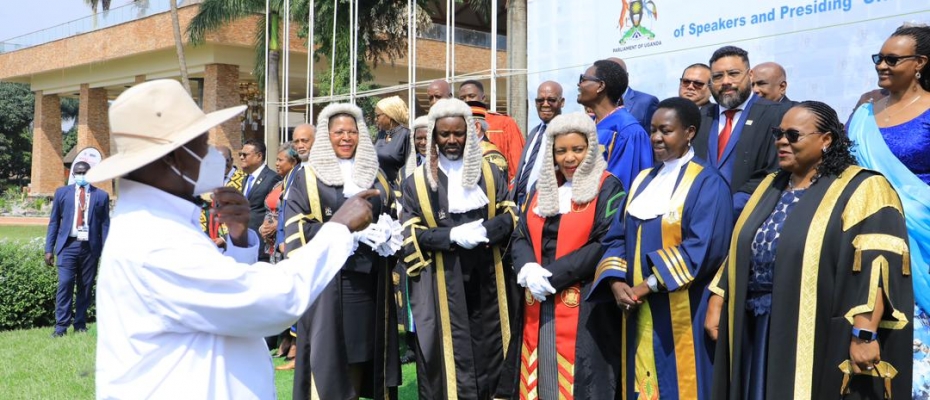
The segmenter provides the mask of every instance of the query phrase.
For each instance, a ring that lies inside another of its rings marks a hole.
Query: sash
[[[909,240],[915,301],[924,310],[930,310],[930,271],[927,267],[930,260],[930,187],[909,170],[888,148],[875,121],[871,103],[866,103],[857,109],[850,121],[848,128],[848,136],[856,145],[853,152],[861,166],[882,173],[896,191],[902,202]]]
[[[560,398],[573,399],[575,352],[581,295],[581,283],[577,282],[555,294],[556,350]],[[521,354],[520,398],[524,400],[538,398],[538,361],[539,329],[541,305],[526,289],[525,298],[526,303]],[[555,255],[557,259],[583,247],[588,241],[596,215],[597,196],[580,210],[562,214],[558,234]],[[546,219],[529,211],[525,217],[537,264],[542,262],[542,231]],[[529,203],[529,210],[535,209],[538,202],[538,192],[534,192],[534,196]],[[601,178],[601,185],[610,174],[605,171]]]

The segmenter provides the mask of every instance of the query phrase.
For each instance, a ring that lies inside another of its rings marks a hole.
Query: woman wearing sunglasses
[[[809,100],[792,107],[773,131],[780,171],[767,177],[753,194],[735,226],[727,262],[710,287],[713,293],[705,326],[710,337],[719,337],[714,368],[714,399],[779,399],[880,398],[894,394],[905,398],[911,390],[911,351],[913,298],[905,223],[899,198],[886,179],[877,173],[858,166],[850,151],[851,145],[834,110],[825,104]]]
[[[930,394],[930,346],[930,271],[926,266],[930,261],[930,175],[930,27],[904,26],[895,31],[873,58],[878,76],[878,85],[889,92],[889,96],[873,104],[865,104],[856,111],[849,124],[849,136],[857,144],[856,155],[860,165],[883,173],[901,197],[909,235],[911,265],[923,267],[914,268],[915,310],[913,351],[914,357],[914,375],[913,398],[927,398]]]
[[[621,106],[617,106],[628,86],[628,74],[619,64],[609,60],[598,60],[579,77],[577,102],[587,109],[591,109],[597,127],[599,144],[607,163],[607,170],[617,177],[625,188],[629,188],[633,180],[640,171],[653,165],[652,153],[648,135],[634,116]]]

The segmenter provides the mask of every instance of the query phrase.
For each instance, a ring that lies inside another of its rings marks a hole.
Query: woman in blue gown
[[[930,27],[901,26],[884,42],[879,54],[872,57],[878,77],[878,85],[889,92],[889,96],[875,102],[862,105],[853,115],[848,128],[850,138],[857,144],[855,155],[860,165],[884,174],[899,195],[903,204],[909,239],[915,301],[914,318],[914,332],[913,399],[930,399],[930,271],[927,266],[930,261],[930,173]]]

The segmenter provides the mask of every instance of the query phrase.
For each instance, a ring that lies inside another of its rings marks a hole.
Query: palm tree
[[[182,85],[189,95],[191,92],[187,67],[183,46],[183,37],[181,36],[179,19],[178,14],[177,0],[170,0],[170,11],[172,22],[173,34],[175,41],[181,77]]]

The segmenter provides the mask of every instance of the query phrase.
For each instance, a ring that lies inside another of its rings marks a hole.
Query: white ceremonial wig
[[[581,112],[558,115],[551,120],[545,132],[547,139],[547,145],[543,150],[541,171],[535,188],[538,195],[538,214],[543,217],[551,217],[559,214],[558,182],[555,169],[554,152],[554,145],[556,137],[572,133],[579,133],[587,139],[588,146],[585,158],[575,171],[572,180],[572,202],[579,205],[586,204],[593,200],[599,192],[600,181],[606,168],[606,163],[599,149],[598,139],[596,126],[590,116]]]
[[[437,101],[431,108],[428,115],[429,120],[427,142],[427,164],[428,172],[427,177],[433,191],[438,190],[438,147],[433,140],[437,120],[448,117],[460,117],[465,120],[467,131],[463,155],[464,164],[462,184],[466,188],[474,188],[477,184],[481,174],[482,152],[478,139],[471,107],[459,99],[450,98]]]
[[[416,118],[410,127],[409,142],[409,150],[404,169],[405,174],[404,178],[408,177],[413,173],[417,166],[417,154],[415,142],[415,138],[417,129],[429,129],[429,120],[428,116],[421,116]],[[427,133],[428,138],[431,133]]]
[[[358,143],[355,151],[353,177],[354,183],[361,188],[371,188],[377,176],[379,165],[377,155],[360,107],[346,103],[336,103],[326,106],[320,113],[317,120],[316,138],[309,154],[309,164],[320,181],[329,186],[344,186],[342,174],[338,164],[338,160],[330,140],[329,123],[331,118],[340,114],[348,115],[354,118],[358,129]]]

